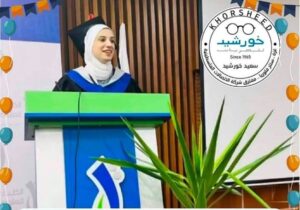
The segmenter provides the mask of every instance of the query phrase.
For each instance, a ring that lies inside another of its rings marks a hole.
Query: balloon
[[[0,204],[0,210],[12,210],[11,206],[7,203],[4,203]]]
[[[293,172],[297,170],[299,166],[300,162],[300,160],[298,156],[296,155],[290,155],[289,157],[288,155],[287,161],[287,165],[289,169]]]
[[[8,97],[3,97],[0,101],[0,109],[1,109],[3,113],[7,114],[12,110],[13,104],[12,100]]]
[[[294,101],[298,98],[299,94],[299,89],[297,85],[289,85],[286,90],[286,94],[289,100]]]
[[[275,23],[275,28],[278,34],[283,35],[287,30],[288,26],[288,22],[283,18],[280,18],[276,20]]]
[[[286,40],[288,47],[292,49],[293,50],[298,46],[299,42],[299,37],[297,33],[289,33],[286,38]]]
[[[295,191],[289,191],[288,194],[288,202],[291,207],[295,207],[299,205],[300,196],[299,192]]]
[[[0,60],[0,66],[2,70],[6,73],[8,73],[11,69],[13,65],[13,61],[11,57],[9,56],[3,56]]]
[[[288,129],[292,132],[294,132],[296,129],[297,131],[297,129],[299,125],[299,117],[296,115],[289,115],[286,120],[286,124]]]
[[[4,33],[9,36],[13,35],[15,33],[16,29],[16,22],[14,20],[10,19],[8,20],[4,23]]]
[[[0,138],[3,143],[6,144],[10,143],[13,137],[13,132],[10,128],[6,127],[5,127],[1,129],[0,132]]]
[[[5,184],[9,183],[11,181],[12,177],[12,173],[11,169],[7,167],[4,167],[0,169],[0,180]]]

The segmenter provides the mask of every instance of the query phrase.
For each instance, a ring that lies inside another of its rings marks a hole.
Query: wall
[[[27,15],[24,14],[16,17],[9,16],[16,22],[16,31],[9,37],[4,32],[6,22],[9,18],[1,14],[0,26],[1,30],[0,35],[1,38],[0,45],[1,56],[6,55],[11,56],[13,63],[12,69],[7,74],[0,70],[0,98],[5,97],[10,97],[14,103],[11,112],[7,114],[0,113],[0,122],[1,128],[8,127],[12,129],[13,133],[12,141],[8,144],[0,143],[0,168],[9,167],[12,171],[12,178],[10,182],[5,185],[1,183],[0,191],[1,199],[1,203],[7,203],[15,210],[26,208],[32,208],[36,207],[36,190],[35,157],[35,141],[25,141],[24,127],[25,105],[25,95],[26,91],[40,90],[47,91],[51,91],[55,85],[55,81],[61,76],[61,52],[59,29],[59,6],[53,7],[49,6],[49,10],[42,12],[34,12]],[[36,8],[36,1],[22,0],[2,0],[0,4],[2,12],[14,5],[18,5],[22,8],[29,3],[32,7]],[[6,176],[2,169],[2,177]]]

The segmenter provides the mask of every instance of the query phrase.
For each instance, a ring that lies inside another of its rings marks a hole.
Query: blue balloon
[[[298,129],[299,123],[299,117],[296,115],[289,115],[286,120],[286,125],[289,130],[293,132]]]
[[[275,23],[275,28],[278,34],[283,35],[287,30],[288,26],[288,22],[283,18],[280,18],[276,20]]]
[[[0,210],[12,210],[11,206],[7,203],[4,203],[0,204]]]
[[[0,132],[0,138],[3,143],[6,144],[10,143],[13,137],[13,132],[10,128],[6,127],[5,127],[1,129]]]
[[[291,207],[295,207],[299,205],[300,197],[300,196],[299,192],[295,191],[289,191],[288,194],[288,202]]]
[[[16,29],[16,22],[14,20],[10,19],[8,20],[4,23],[4,33],[9,36],[13,35],[15,33]]]

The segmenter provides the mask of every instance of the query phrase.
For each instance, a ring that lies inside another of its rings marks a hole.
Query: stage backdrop
[[[234,87],[226,85],[217,80],[205,69],[204,79],[205,83],[205,104],[206,134],[208,139],[211,138],[212,132],[223,98],[226,98],[225,107],[219,135],[218,155],[224,148],[245,121],[248,116],[255,113],[255,118],[246,135],[243,142],[248,139],[271,110],[275,110],[270,119],[257,138],[254,144],[250,147],[248,152],[241,161],[240,167],[254,160],[270,150],[283,141],[291,134],[286,125],[286,118],[292,113],[299,116],[299,99],[294,102],[294,108],[286,95],[286,88],[290,83],[299,84],[299,47],[294,50],[293,61],[291,65],[292,55],[292,50],[286,45],[286,37],[288,33],[295,32],[299,34],[299,6],[295,7],[295,17],[290,14],[284,16],[284,11],[287,12],[287,7],[283,6],[282,16],[275,14],[271,14],[271,3],[278,3],[290,5],[300,5],[298,0],[270,0],[265,1],[257,1],[257,5],[266,2],[270,7],[266,8],[268,13],[260,11],[274,23],[277,18],[285,18],[288,23],[288,28],[285,34],[281,38],[281,53],[278,64],[268,78],[255,85],[246,87]],[[293,139],[294,145],[289,149],[268,161],[248,178],[256,183],[285,182],[294,178],[299,177],[299,172],[292,173],[287,167],[286,160],[290,153],[299,154],[299,133]],[[249,1],[238,0],[234,1],[228,0],[222,1],[222,3],[218,0],[204,0],[202,9],[203,15],[203,29],[219,13],[230,8],[239,7],[238,3],[230,3],[237,2],[244,4]],[[291,66],[291,72],[294,82],[291,81],[290,68]]]
[[[35,177],[34,141],[24,141],[24,92],[28,90],[52,90],[56,81],[61,75],[61,56],[60,45],[59,22],[59,8],[58,1],[16,0],[0,0],[1,6],[0,12],[1,20],[1,39],[0,43],[1,55],[9,55],[14,62],[12,70],[6,74],[1,71],[0,84],[0,97],[9,96],[13,101],[13,110],[6,116],[1,113],[0,119],[1,127],[10,127],[13,131],[13,138],[10,144],[5,145],[1,143],[0,147],[1,167],[9,166],[13,173],[12,180],[6,185],[0,184],[0,195],[1,203],[9,203],[14,210],[36,206]],[[4,24],[8,19],[13,19],[16,24],[16,29],[15,33],[8,37],[4,30]]]

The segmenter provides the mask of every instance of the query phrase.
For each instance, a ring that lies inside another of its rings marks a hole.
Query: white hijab
[[[113,71],[113,67],[111,62],[108,62],[104,64],[97,59],[94,55],[92,51],[93,44],[99,32],[106,28],[110,29],[109,27],[103,24],[98,24],[93,26],[88,30],[84,40],[85,47],[84,56],[84,60],[86,64],[86,66],[82,67],[82,66],[76,69],[73,69],[76,71],[87,80],[92,83],[97,82],[98,85],[104,86],[108,85],[118,80],[124,73],[124,72],[117,68],[116,68],[114,73]]]
[[[84,56],[84,60],[86,64],[86,66],[78,68],[79,72],[85,74],[83,75],[86,79],[90,76],[92,77],[94,81],[98,82],[99,81],[103,81],[107,80],[112,76],[113,72],[113,67],[111,62],[110,61],[106,63],[105,64],[99,61],[94,55],[92,51],[92,49],[95,39],[96,39],[99,32],[106,28],[110,29],[109,27],[103,24],[98,24],[93,26],[88,30],[84,40],[85,47]]]

